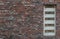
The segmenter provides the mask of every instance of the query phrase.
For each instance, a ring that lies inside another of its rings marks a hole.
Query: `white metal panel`
[[[55,26],[56,26],[55,23],[56,19],[55,21],[55,17],[56,13],[55,8],[46,8],[44,7],[44,26],[43,35],[46,36],[55,36],[56,32],[55,33],[56,29]],[[50,27],[51,26],[45,26],[45,24],[54,24],[54,26]],[[45,18],[54,18],[54,20],[45,20]],[[45,30],[54,30],[54,32],[45,32]],[[54,14],[46,14],[45,12],[54,12]]]
[[[44,11],[55,11],[55,8],[45,8]]]
[[[55,30],[55,29],[54,25],[53,27],[51,26],[47,26],[49,27],[45,27],[44,30]]]
[[[55,36],[55,32],[51,32],[49,33],[44,33],[44,36]]]
[[[55,20],[45,20],[45,24],[55,24]]]
[[[45,18],[54,18],[55,16],[55,14],[45,14]]]

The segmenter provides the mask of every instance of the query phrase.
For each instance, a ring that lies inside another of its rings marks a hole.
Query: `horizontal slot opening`
[[[45,12],[45,14],[54,14],[54,12]]]
[[[45,18],[45,20],[54,20],[54,18]]]
[[[54,24],[45,24],[45,26],[54,26]]]
[[[54,30],[45,30],[46,33],[54,32]]]

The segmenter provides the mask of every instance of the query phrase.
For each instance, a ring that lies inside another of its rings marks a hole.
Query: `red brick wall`
[[[51,3],[49,2],[48,1],[48,0],[26,0],[25,2],[24,4],[24,0],[18,1],[20,0],[0,0],[1,1],[3,1],[4,5],[0,5],[0,10],[8,10],[6,11],[0,11],[0,37],[8,39],[60,39],[60,18],[59,20],[60,16],[60,9],[59,11],[60,7],[59,0],[54,0],[56,1]],[[43,34],[43,10],[44,4],[56,4],[57,8],[56,6],[56,36],[52,37],[44,37]],[[27,1],[27,4],[26,2]],[[27,5],[29,6],[26,6]],[[1,19],[1,17],[2,17],[2,18]]]

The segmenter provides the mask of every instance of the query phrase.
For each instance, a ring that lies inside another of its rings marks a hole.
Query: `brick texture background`
[[[55,0],[52,2],[51,3],[47,0],[0,0],[0,38],[7,39],[60,39],[60,0]],[[52,37],[47,37],[43,36],[43,10],[44,4],[56,4],[57,8],[56,6],[56,36]]]

